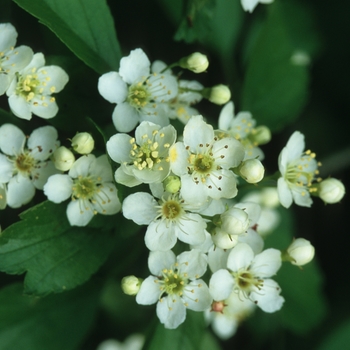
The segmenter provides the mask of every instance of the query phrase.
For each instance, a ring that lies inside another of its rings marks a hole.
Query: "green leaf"
[[[16,284],[10,285],[0,290],[0,342],[2,350],[24,349],[27,350],[76,350],[90,327],[94,319],[99,298],[99,288],[97,283],[90,283],[67,293],[50,296],[43,299],[22,295],[22,284]]]
[[[202,345],[204,333],[209,331],[205,329],[203,313],[195,312],[187,310],[187,314],[185,322],[177,328],[172,330],[166,329],[157,320],[155,328],[152,333],[148,338],[144,347],[143,350],[157,350],[161,349],[174,350],[196,350],[200,349],[213,350],[217,349],[215,342],[208,343],[208,346],[203,347]]]
[[[9,274],[20,274],[26,272],[24,284],[24,290],[26,294],[44,295],[54,292],[60,292],[71,289],[87,281],[105,261],[114,245],[113,236],[107,231],[102,231],[100,227],[71,227],[66,218],[66,203],[58,205],[49,201],[46,201],[20,214],[22,220],[12,225],[2,232],[0,239],[0,270]],[[91,226],[95,225],[93,219]]]
[[[121,54],[119,44],[115,32],[113,19],[107,5],[106,0],[62,0],[58,1],[54,0],[44,0],[40,1],[24,0],[13,0],[20,6],[32,15],[38,18],[40,22],[49,27],[68,48],[78,57],[97,72],[101,74],[111,70],[118,70]]]
[[[337,328],[328,336],[327,336],[325,340],[323,340],[321,345],[316,349],[321,350],[343,350],[348,348],[350,341],[350,319],[349,319]]]
[[[249,55],[249,60],[243,87],[242,102],[242,109],[251,111],[255,119],[261,124],[265,124],[274,131],[278,130],[295,120],[302,110],[307,99],[309,79],[308,66],[293,63],[291,58],[300,48],[296,46],[288,34],[289,32],[288,24],[284,19],[282,7],[278,1],[268,6],[269,14],[261,29],[257,39]]]

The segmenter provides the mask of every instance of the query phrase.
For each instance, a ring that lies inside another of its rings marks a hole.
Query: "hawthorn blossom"
[[[232,138],[228,137],[220,140],[216,137],[212,126],[204,122],[202,115],[198,115],[192,117],[185,127],[183,135],[183,142],[177,142],[171,147],[169,152],[170,158],[171,169],[174,174],[181,177],[181,194],[184,200],[190,203],[202,203],[208,200],[208,198],[218,199],[223,198],[233,198],[237,195],[236,179],[234,173],[229,169],[238,166],[243,159],[244,155],[244,149],[240,142]]]
[[[313,191],[312,184],[318,173],[318,164],[315,158],[316,154],[308,150],[304,152],[305,145],[304,136],[299,131],[295,131],[287,142],[287,145],[282,150],[279,156],[278,163],[281,176],[278,180],[277,186],[280,203],[285,207],[289,208],[293,201],[298,205],[306,207],[311,207],[312,201],[310,194]]]
[[[144,183],[161,182],[170,172],[169,153],[169,149],[176,140],[176,131],[174,127],[170,125],[164,127],[148,122],[142,122],[136,129],[134,138],[126,134],[119,133],[111,137],[107,143],[107,151],[112,160],[122,165],[115,171],[115,181],[126,186],[132,187]]]
[[[165,252],[156,251],[150,252],[148,261],[149,269],[152,274],[144,280],[136,297],[136,303],[143,305],[149,305],[157,303],[156,312],[161,323],[164,324],[165,328],[174,329],[184,322],[186,317],[186,309],[197,311],[204,311],[210,307],[212,300],[207,285],[200,277],[206,272],[207,266],[207,259],[206,255],[198,250],[193,250],[184,252],[177,256],[170,250]]]
[[[33,52],[31,48],[24,46],[15,47],[17,36],[17,32],[13,25],[9,23],[0,24],[0,95],[3,95],[5,93],[9,86],[16,73],[25,67],[29,64],[33,56]]]
[[[176,194],[165,193],[161,200],[158,203],[150,194],[143,192],[138,192],[128,196],[123,203],[123,215],[127,218],[132,220],[139,225],[148,225],[145,236],[145,243],[148,249],[152,250],[165,251],[172,249],[176,243],[178,239],[186,243],[195,245],[203,243],[205,239],[205,230],[206,224],[200,215],[190,212],[191,206],[188,205]]]
[[[213,299],[218,301],[227,299],[233,291],[243,298],[248,298],[264,311],[271,313],[279,310],[282,306],[284,302],[284,298],[280,295],[281,289],[275,281],[269,278],[275,274],[281,266],[281,251],[271,248],[266,250],[259,254],[255,255],[251,247],[245,243],[238,243],[231,251],[227,260],[227,269],[221,269],[215,272],[210,279],[209,287]]]
[[[35,195],[36,189],[43,189],[48,177],[58,172],[53,163],[49,158],[59,145],[57,138],[57,132],[55,128],[51,126],[45,126],[34,130],[28,138],[19,128],[11,124],[5,124],[0,127],[0,148],[2,153],[0,153],[0,182],[3,186],[6,184],[6,200],[8,205],[13,208],[17,208],[29,202]]]
[[[132,50],[128,56],[121,59],[119,72],[111,72],[104,74],[99,78],[98,87],[99,93],[109,102],[117,104],[112,115],[113,122],[117,130],[121,132],[129,132],[134,129],[139,122],[148,121],[164,126],[169,125],[169,120],[167,113],[166,102],[169,101],[177,95],[177,83],[176,78],[167,72],[163,73],[151,73],[150,69],[151,65],[148,58],[141,48]]]
[[[45,66],[45,59],[43,53],[36,53],[29,64],[17,74],[11,83],[6,93],[9,98],[9,106],[14,115],[23,119],[30,120],[33,114],[45,119],[49,119],[55,117],[58,111],[58,107],[54,97],[50,95],[61,91],[69,80],[67,73],[61,68],[55,65],[49,66]]]
[[[90,154],[77,159],[70,169],[68,174],[58,174],[50,177],[44,187],[44,192],[50,201],[56,203],[60,203],[71,197],[71,202],[68,204],[66,213],[70,224],[73,226],[86,226],[96,214],[113,215],[120,211],[121,205],[117,194],[117,190],[113,182],[113,176],[106,154],[96,158],[94,155]]]

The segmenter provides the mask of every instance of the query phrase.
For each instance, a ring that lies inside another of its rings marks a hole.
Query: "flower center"
[[[19,80],[17,84],[16,93],[21,96],[25,97],[26,101],[28,102],[32,100],[35,96],[37,92],[37,88],[40,84],[37,74],[34,74],[35,73],[35,69],[33,69],[33,74],[30,74],[24,76],[20,76]]]
[[[177,269],[174,270],[170,269],[165,269],[162,271],[163,277],[162,281],[161,279],[160,281],[161,285],[161,290],[168,295],[177,295],[182,296],[183,292],[184,289],[188,282],[188,281],[184,275],[181,275]]]
[[[250,295],[249,294],[252,290],[254,286],[259,290],[263,287],[263,285],[264,281],[255,276],[248,270],[242,270],[244,271],[233,272],[232,274],[235,279],[236,285],[243,293],[246,296]]]
[[[30,173],[32,168],[33,168],[36,163],[35,159],[27,152],[19,154],[15,160],[15,166],[18,172],[23,173]]]
[[[96,181],[92,178],[91,177],[87,177],[79,176],[78,178],[74,180],[74,183],[72,188],[73,192],[72,196],[79,199],[88,200],[92,199],[95,194],[98,190],[98,185]]]
[[[205,154],[198,154],[195,158],[193,162],[193,170],[200,173],[205,174],[211,171],[214,163],[212,156]]]
[[[148,90],[145,84],[145,82],[140,82],[138,83],[130,86],[129,89],[128,93],[127,102],[135,108],[138,109],[144,108],[148,103],[151,95]]]
[[[179,216],[182,210],[182,209],[178,202],[174,200],[167,200],[162,206],[162,215],[167,219],[172,220]]]

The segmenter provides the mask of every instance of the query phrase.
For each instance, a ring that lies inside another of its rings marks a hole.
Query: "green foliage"
[[[24,290],[26,294],[45,295],[51,293],[56,293],[71,289],[87,281],[98,269],[104,262],[113,247],[113,236],[108,232],[100,228],[78,227],[71,227],[66,217],[66,203],[59,205],[46,201],[20,214],[21,221],[12,225],[2,232],[0,239],[0,270],[10,274],[21,274],[27,271],[24,283]]]
[[[301,48],[296,45],[290,36],[291,30],[288,26],[290,22],[284,21],[284,3],[275,2],[268,7],[268,15],[260,30],[255,43],[249,53],[249,57],[243,86],[242,99],[242,106],[241,110],[249,110],[260,125],[266,125],[274,131],[278,130],[285,126],[296,119],[302,110],[306,102],[308,93],[309,77],[308,67],[305,65],[297,65],[292,62],[291,58]]]
[[[21,284],[15,284],[9,285],[0,290],[0,342],[2,350],[24,349],[27,350],[75,350],[80,343],[93,322],[95,316],[99,294],[99,288],[96,283],[90,283],[66,293],[50,296],[43,299],[34,297],[24,296],[22,293],[22,288]]]
[[[57,1],[53,0],[34,1],[30,0],[14,0],[18,5],[37,18],[48,27],[85,63],[99,73],[104,73],[111,70],[118,70],[121,52],[114,28],[114,23],[105,0],[80,0],[76,1],[66,0]]]
[[[350,341],[350,319],[346,321],[337,328],[332,332],[324,339],[322,339],[322,343],[318,348],[317,346],[317,350],[343,350],[348,348]]]

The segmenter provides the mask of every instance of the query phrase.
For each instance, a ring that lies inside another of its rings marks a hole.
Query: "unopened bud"
[[[259,126],[255,128],[254,128],[250,134],[249,133],[249,138],[250,140],[255,146],[267,144],[271,139],[271,133],[270,129],[266,126]]]
[[[94,140],[92,136],[88,133],[86,132],[81,132],[83,133],[78,133],[73,137],[72,142],[72,146],[75,151],[80,154],[90,154],[94,147]]]
[[[61,171],[69,171],[75,161],[75,157],[73,153],[70,150],[63,146],[61,146],[55,150],[51,158],[56,168]]]
[[[294,265],[298,266],[302,266],[310,262],[313,258],[315,254],[315,249],[309,241],[303,238],[296,238],[288,248],[287,251],[288,256],[287,260],[288,260]]]
[[[337,203],[342,199],[345,193],[345,188],[342,182],[337,179],[333,178],[329,178],[322,181],[318,184],[318,196],[326,203],[332,204]]]
[[[215,104],[220,105],[227,103],[230,99],[231,98],[231,94],[230,90],[227,86],[220,84],[211,88],[207,88],[203,89],[202,93],[203,97],[207,98],[209,101]]]
[[[243,161],[239,167],[235,169],[235,173],[239,175],[246,181],[253,184],[259,182],[263,179],[265,170],[264,167],[261,162],[257,159],[250,159]]]
[[[242,209],[233,207],[224,212],[221,216],[221,229],[227,233],[231,235],[238,235],[243,233],[246,232],[249,226],[249,219],[248,214]]]
[[[198,52],[197,52],[183,58],[179,61],[179,66],[182,68],[190,70],[194,72],[195,73],[200,73],[205,72],[209,65],[209,62],[207,56]]]
[[[230,235],[225,231],[217,227],[212,235],[212,240],[216,247],[223,249],[230,249],[234,247],[238,242],[238,235]]]
[[[177,193],[180,189],[181,185],[181,181],[179,177],[177,176],[169,176],[163,181],[164,190],[171,193]]]
[[[125,294],[130,295],[136,295],[141,287],[142,279],[140,279],[135,276],[131,275],[132,276],[127,276],[122,279],[121,284],[122,289]]]

